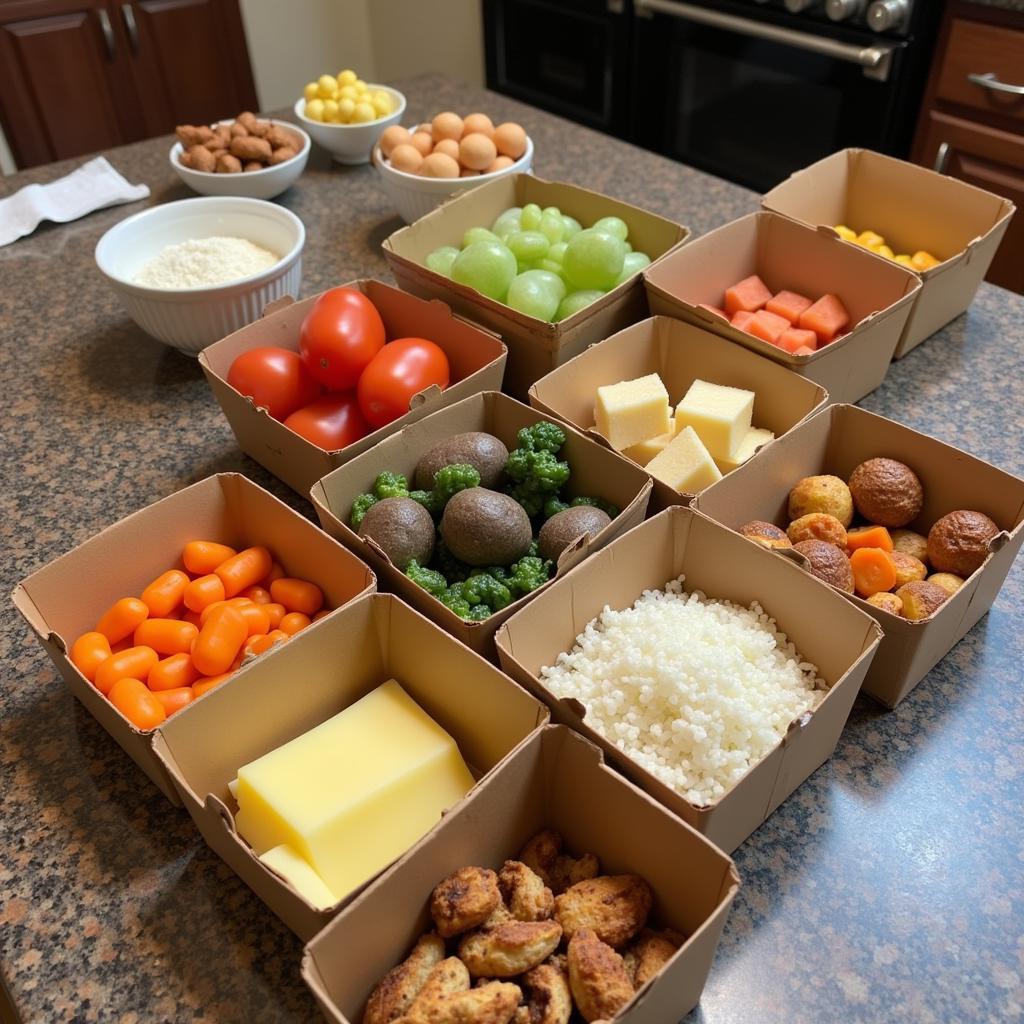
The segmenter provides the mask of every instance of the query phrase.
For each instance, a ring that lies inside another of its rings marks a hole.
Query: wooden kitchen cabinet
[[[965,2],[954,2],[947,11],[919,121],[913,151],[915,161],[1010,199],[1018,207],[987,275],[987,280],[1024,294],[1024,59],[1024,14]]]
[[[0,120],[17,164],[22,168],[91,152],[171,131],[178,122],[205,123],[258,106],[237,0],[138,0],[122,3],[111,0],[0,0]]]

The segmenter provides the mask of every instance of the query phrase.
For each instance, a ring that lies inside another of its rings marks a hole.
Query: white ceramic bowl
[[[133,320],[147,333],[182,352],[194,356],[209,345],[259,318],[269,303],[285,295],[298,296],[301,279],[301,255],[305,239],[304,225],[293,213],[273,203],[244,197],[205,197],[187,199],[150,208],[125,219],[106,232],[96,246],[95,261]],[[243,237],[282,256],[268,269],[242,279],[218,285],[175,290],[157,289],[132,282],[141,267],[170,244],[212,236]]]
[[[183,182],[195,191],[206,196],[242,196],[255,199],[270,199],[282,193],[295,182],[304,170],[311,147],[310,138],[301,128],[288,122],[279,122],[282,126],[297,136],[302,141],[302,147],[295,157],[283,163],[257,171],[232,174],[221,174],[198,171],[185,166],[179,161],[184,148],[180,142],[176,142],[170,151],[169,158],[171,165]],[[230,125],[234,120],[218,122]]]
[[[396,105],[391,114],[373,121],[355,124],[336,124],[311,120],[305,116],[306,99],[299,99],[294,106],[294,113],[313,140],[329,152],[335,161],[349,165],[369,163],[373,149],[385,129],[391,125],[399,122],[405,110],[406,100],[402,93],[386,85],[368,84],[370,91],[383,90],[390,94]]]
[[[532,140],[528,136],[526,152],[509,167],[491,173],[462,178],[430,178],[397,170],[384,158],[379,145],[374,147],[373,162],[379,174],[382,186],[406,223],[410,224],[430,212],[451,196],[497,179],[518,173],[525,173],[531,171],[534,149]]]

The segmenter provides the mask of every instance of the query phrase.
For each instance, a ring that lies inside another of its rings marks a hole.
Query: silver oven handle
[[[1024,96],[1024,85],[1018,85],[1002,82],[995,73],[990,72],[983,74],[971,73],[966,76],[969,82],[987,89],[1020,96]]]
[[[885,82],[889,74],[892,56],[897,46],[881,43],[865,47],[844,43],[833,39],[795,30],[673,0],[635,0],[635,9],[641,14],[659,13],[747,36],[768,40],[858,65],[863,69],[865,76]]]

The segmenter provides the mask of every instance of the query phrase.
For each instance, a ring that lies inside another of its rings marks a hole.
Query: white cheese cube
[[[597,429],[618,452],[638,443],[667,432],[671,423],[668,392],[657,373],[637,379],[599,387],[595,407],[595,424]]]
[[[661,454],[657,455],[646,467],[651,475],[681,493],[696,494],[711,484],[723,478],[704,444],[691,426],[682,429]]]
[[[693,427],[713,457],[725,459],[734,457],[746,433],[750,429],[755,395],[751,391],[718,385],[696,379],[676,408],[675,416],[677,433],[687,426]]]
[[[664,450],[675,436],[675,422],[672,420],[668,431],[623,450],[622,454],[642,466],[646,466],[649,462]]]
[[[766,429],[751,427],[744,436],[736,453],[732,458],[715,458],[716,465],[723,474],[728,473],[751,458],[757,448],[773,440],[775,436],[773,432]]]

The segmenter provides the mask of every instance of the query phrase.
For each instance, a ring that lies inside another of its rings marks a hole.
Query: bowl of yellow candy
[[[886,239],[872,230],[865,230],[859,233],[845,225],[835,225],[834,229],[841,238],[900,264],[920,274],[943,262],[925,250],[919,250],[912,254],[898,254],[886,243]]]
[[[346,164],[360,164],[369,162],[371,153],[382,133],[387,127],[400,121],[407,105],[404,95],[389,86],[365,83],[353,70],[343,70],[336,76],[326,74],[305,86],[303,96],[295,103],[294,112],[305,131],[337,161]]]

